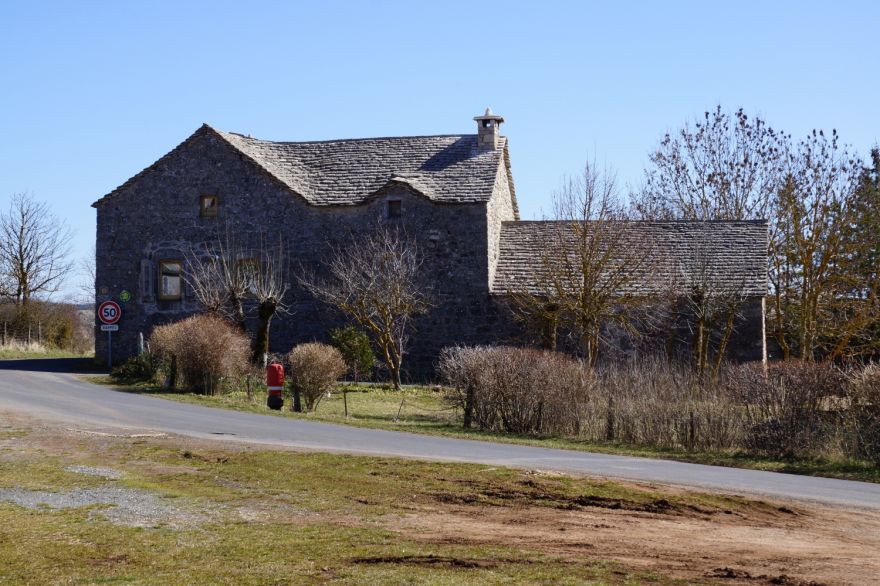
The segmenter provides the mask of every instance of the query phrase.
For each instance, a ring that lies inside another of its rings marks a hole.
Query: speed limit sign
[[[118,322],[121,317],[121,308],[115,301],[105,301],[98,307],[98,316],[102,323],[110,325]]]

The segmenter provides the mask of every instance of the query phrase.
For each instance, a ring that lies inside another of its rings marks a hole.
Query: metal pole
[[[108,369],[112,369],[112,331],[108,331],[108,342],[107,359]]]

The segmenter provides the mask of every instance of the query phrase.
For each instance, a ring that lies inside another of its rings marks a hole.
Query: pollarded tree
[[[289,306],[286,301],[286,297],[289,287],[287,280],[287,263],[280,237],[277,246],[271,247],[262,245],[255,262],[244,264],[243,269],[249,282],[250,291],[257,302],[257,311],[258,325],[253,348],[253,362],[266,366],[268,352],[271,321],[276,314],[288,312]]]
[[[400,231],[392,227],[380,225],[374,233],[333,249],[330,254],[327,269],[329,274],[327,278],[312,274],[300,277],[301,285],[315,297],[338,309],[370,334],[388,370],[395,389],[400,389],[402,364],[412,328],[412,319],[430,309],[431,297],[422,269],[422,258],[415,242],[409,239]]]
[[[195,297],[208,313],[219,315],[236,324],[242,332],[246,330],[246,313],[244,301],[249,291],[249,285],[246,268],[240,260],[249,256],[238,244],[231,229],[227,226],[225,235],[207,243],[192,246],[185,253],[187,269],[183,274],[184,279],[192,290]]]
[[[72,233],[66,222],[56,216],[46,202],[38,202],[29,193],[13,194],[8,210],[0,215],[0,280],[4,296],[11,297],[19,306],[26,306],[34,295],[42,293],[46,294],[58,291],[66,275],[70,272],[72,265],[68,258]]]
[[[222,316],[236,324],[242,331],[246,331],[247,314],[255,310],[258,323],[252,346],[252,361],[265,367],[268,350],[271,321],[276,314],[287,312],[289,307],[286,297],[289,289],[287,278],[287,264],[280,238],[277,246],[267,246],[261,234],[259,247],[255,250],[240,245],[233,236],[234,230],[228,228],[225,237],[192,248],[186,252],[187,268],[183,276],[196,297],[209,313]]]

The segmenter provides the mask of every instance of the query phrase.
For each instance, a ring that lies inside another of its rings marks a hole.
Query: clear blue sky
[[[473,118],[488,105],[506,118],[515,180],[524,218],[538,217],[564,174],[577,172],[588,157],[615,168],[622,184],[639,184],[648,154],[664,133],[719,103],[726,109],[740,107],[797,136],[813,128],[838,129],[843,140],[865,155],[880,138],[880,83],[877,33],[880,16],[879,2],[493,2],[182,2],[45,2],[6,0],[0,7],[0,206],[5,209],[11,194],[26,190],[51,203],[76,231],[74,254],[86,257],[94,240],[94,211],[89,205],[172,148],[203,123],[268,139],[291,140],[474,132]]]

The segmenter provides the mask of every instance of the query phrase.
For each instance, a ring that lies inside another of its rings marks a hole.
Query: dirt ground
[[[691,580],[711,578],[730,584],[848,584],[857,585],[880,584],[880,512],[855,510],[788,503],[766,503],[776,507],[776,512],[750,512],[746,514],[655,513],[620,509],[594,508],[572,511],[556,510],[543,507],[498,507],[451,505],[441,509],[429,507],[404,519],[401,524],[408,536],[433,542],[509,544],[571,558],[596,557],[618,561],[626,565]]]
[[[611,499],[572,503],[568,506],[536,505],[533,491],[526,497],[514,487],[500,494],[496,487],[490,504],[479,498],[480,486],[473,486],[474,498],[449,497],[439,494],[425,494],[379,522],[386,527],[420,543],[502,545],[542,552],[576,562],[588,559],[613,560],[621,565],[700,583],[736,584],[833,585],[841,584],[858,585],[880,584],[880,510],[859,510],[802,502],[782,502],[750,497],[753,502],[733,510],[709,507],[672,507],[663,497],[646,506],[631,507]],[[7,457],[35,448],[44,453],[71,448],[70,438],[92,437],[89,452],[110,450],[115,437],[112,430],[74,430],[64,427],[42,425],[29,439],[30,448],[7,440],[5,447]],[[197,448],[207,446],[235,451],[244,447],[230,443],[213,443],[183,438],[147,438],[143,441],[172,441],[179,446]],[[685,489],[647,484],[621,483],[669,497],[686,493]],[[536,479],[561,476],[551,472],[531,471]],[[5,420],[8,426],[33,426],[33,422]]]

